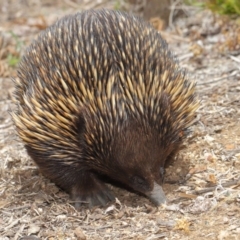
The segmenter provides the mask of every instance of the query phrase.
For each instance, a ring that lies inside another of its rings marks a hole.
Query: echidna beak
[[[161,186],[155,182],[154,181],[154,186],[152,191],[148,194],[147,195],[154,204],[158,206],[162,204],[165,204],[166,202],[166,197]]]

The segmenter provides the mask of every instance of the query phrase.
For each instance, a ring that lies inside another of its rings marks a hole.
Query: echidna
[[[37,164],[42,173],[71,195],[77,206],[86,201],[90,206],[97,205],[104,205],[115,198],[103,181],[104,177],[111,179],[147,196],[157,205],[165,202],[165,196],[161,187],[163,180],[165,162],[174,156],[178,151],[185,137],[185,133],[194,119],[195,112],[198,106],[198,101],[195,95],[195,84],[186,77],[185,71],[179,68],[179,64],[169,49],[167,44],[156,30],[139,18],[118,11],[106,10],[91,10],[73,15],[66,16],[40,34],[36,41],[28,48],[20,64],[16,81],[16,91],[17,111],[12,114],[19,135],[25,144],[28,153]]]

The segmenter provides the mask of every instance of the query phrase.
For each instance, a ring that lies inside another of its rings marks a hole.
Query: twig
[[[188,53],[184,55],[178,56],[179,61],[181,62],[186,59],[188,59],[194,56],[194,53],[190,52],[192,53]]]
[[[195,194],[199,195],[205,193],[213,191],[218,187],[218,185],[214,185],[216,186],[206,188],[204,189],[192,191],[191,194]],[[232,181],[231,181],[221,184],[222,187],[229,187],[235,185],[239,185],[240,183],[240,178]]]
[[[73,8],[79,8],[80,6],[76,3],[70,0],[64,0],[64,2],[68,5]]]
[[[20,210],[21,208],[21,210],[26,208],[30,208],[32,206],[29,204],[21,206],[10,208],[8,209],[12,211]]]
[[[86,9],[91,9],[95,8],[102,7],[109,1],[107,0],[103,0],[101,1],[97,2],[99,1],[88,1],[92,4],[88,4],[88,3],[83,7]]]
[[[180,36],[172,34],[166,32],[160,31],[161,35],[168,40],[168,43],[170,38],[172,40],[173,39],[175,40],[184,42],[189,43],[190,41],[190,39],[188,38],[184,38]]]
[[[15,219],[17,220],[12,221],[9,225],[4,227],[4,229],[5,231],[12,228],[19,223],[20,219]]]
[[[207,82],[197,83],[197,85],[204,85],[218,82],[224,80],[229,79],[227,78],[233,77],[237,75],[237,72],[235,72],[237,71],[233,72],[233,74],[227,76],[215,78],[214,80]]]
[[[171,5],[169,17],[169,23],[168,23],[171,28],[173,28],[173,17],[175,9],[177,5],[180,1],[178,0],[174,2],[172,1],[171,0]]]
[[[4,129],[9,127],[13,124],[12,123],[10,120],[9,122],[5,124],[1,124],[0,127],[0,129]]]
[[[14,237],[14,240],[17,240],[19,236],[24,229],[25,228],[25,224],[22,224],[18,231],[17,232]]]
[[[178,202],[184,199],[188,199],[186,200],[193,199],[194,199],[198,196],[196,195],[200,195],[204,193],[210,192],[215,190],[219,185],[215,185],[215,186],[199,190],[192,191],[190,194],[180,193],[180,197],[178,197],[169,201],[168,203],[173,203]],[[231,181],[230,181],[226,183],[221,184],[222,187],[229,187],[235,185],[239,185],[240,183],[240,177],[239,179]]]
[[[230,55],[229,56],[230,58],[235,61],[239,63],[240,63],[240,59],[234,56]]]

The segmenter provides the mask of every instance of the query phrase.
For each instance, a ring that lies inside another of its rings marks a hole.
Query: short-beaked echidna
[[[106,10],[90,10],[72,15],[66,16],[44,31],[40,35],[27,50],[19,66],[18,77],[15,81],[16,89],[17,110],[12,115],[19,135],[26,147],[28,153],[37,164],[43,174],[69,193],[77,203],[87,202],[90,206],[95,205],[104,205],[114,197],[103,181],[104,177],[111,179],[146,195],[157,205],[165,202],[165,196],[162,190],[162,182],[165,162],[176,154],[183,141],[186,131],[194,119],[195,112],[198,106],[198,101],[195,95],[195,84],[186,77],[185,71],[179,68],[179,64],[158,32],[148,24],[136,17],[118,11]]]

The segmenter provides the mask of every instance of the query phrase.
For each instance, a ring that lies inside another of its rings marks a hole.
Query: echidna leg
[[[70,193],[71,197],[74,202],[75,207],[78,208],[84,204],[89,204],[90,207],[99,205],[102,206],[115,199],[113,195],[104,182],[101,181],[94,173],[86,171],[81,170],[76,166],[70,164],[61,163],[55,159],[53,160],[43,155],[29,146],[26,146],[27,151],[31,158],[38,164],[41,173],[53,181],[53,182],[64,190]]]
[[[78,181],[77,185],[73,186],[71,192],[71,197],[74,202],[74,206],[78,209],[81,205],[86,204],[87,204],[91,207],[96,206],[104,206],[109,202],[114,200],[115,198],[114,196],[108,187],[99,179],[97,177],[94,173],[84,172],[85,173],[81,173],[78,177]]]

